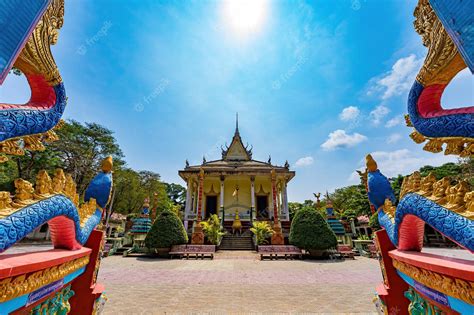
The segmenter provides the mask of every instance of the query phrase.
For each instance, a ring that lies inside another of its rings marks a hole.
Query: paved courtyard
[[[216,255],[214,260],[171,260],[113,256],[103,260],[98,280],[105,284],[108,301],[105,308],[105,314],[117,314],[210,313],[360,313],[368,314],[375,311],[372,301],[376,285],[382,280],[377,260],[359,257],[355,260],[347,260],[338,262],[303,260],[287,261],[260,261],[255,253],[248,252],[221,252]]]

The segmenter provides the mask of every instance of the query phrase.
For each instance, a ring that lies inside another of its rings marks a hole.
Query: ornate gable
[[[234,135],[231,143],[226,149],[222,149],[222,160],[239,161],[248,161],[252,159],[252,148],[249,149],[248,146],[244,146],[241,138],[239,133],[238,124],[238,117],[237,115],[236,123],[236,127]]]

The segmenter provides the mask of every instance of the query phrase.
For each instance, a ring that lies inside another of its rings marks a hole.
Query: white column
[[[220,214],[218,216],[222,217],[221,218],[221,222],[224,222],[225,218],[224,207],[224,188],[225,188],[224,184],[224,180],[225,180],[224,176],[221,176],[220,180],[220,205],[219,210]]]
[[[255,188],[254,186],[255,182],[255,178],[253,177],[251,177],[251,218],[250,218],[252,222],[256,216],[255,209]]]
[[[185,221],[187,224],[188,217],[192,208],[192,183],[190,177],[187,182],[186,200],[185,211]]]

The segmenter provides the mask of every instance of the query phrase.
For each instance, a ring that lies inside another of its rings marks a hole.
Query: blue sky
[[[426,164],[437,165],[456,159],[422,152],[422,146],[414,144],[408,137],[411,130],[403,124],[407,94],[426,52],[412,26],[415,0],[383,0],[267,1],[260,25],[246,33],[239,33],[232,28],[225,10],[227,3],[220,1],[181,1],[67,0],[65,22],[57,45],[52,48],[70,99],[64,116],[84,122],[98,122],[113,130],[125,154],[128,165],[137,170],[144,169],[159,172],[165,181],[184,184],[177,174],[188,158],[191,164],[201,163],[203,154],[208,160],[220,158],[220,145],[230,142],[234,128],[235,113],[239,112],[241,136],[253,146],[254,158],[266,161],[270,154],[274,163],[283,165],[287,159],[297,175],[289,185],[289,201],[300,201],[310,198],[313,192],[329,190],[359,182],[353,170],[361,168],[365,154],[373,153],[382,171],[388,176],[410,172]],[[470,74],[464,70],[447,90],[443,100],[448,107],[473,105],[473,80]],[[28,99],[29,93],[23,78],[10,75],[0,90],[1,102],[21,102]]]

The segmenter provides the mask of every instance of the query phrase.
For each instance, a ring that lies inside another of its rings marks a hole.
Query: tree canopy
[[[55,168],[61,168],[67,173],[71,174],[77,185],[78,192],[81,196],[91,180],[99,170],[101,161],[110,154],[114,160],[114,201],[112,205],[112,212],[127,214],[140,211],[145,198],[149,197],[151,205],[154,208],[154,201],[157,200],[157,213],[171,208],[173,204],[179,205],[180,210],[184,205],[185,188],[178,184],[170,184],[162,182],[159,174],[148,170],[137,171],[127,167],[123,159],[124,155],[112,131],[97,123],[82,123],[69,119],[57,132],[59,140],[45,145],[45,151],[26,151],[24,156],[10,156],[10,160],[5,163],[0,163],[0,191],[14,191],[13,181],[17,178],[22,178],[31,182],[35,182],[35,178],[39,170],[44,169],[53,175]]]

